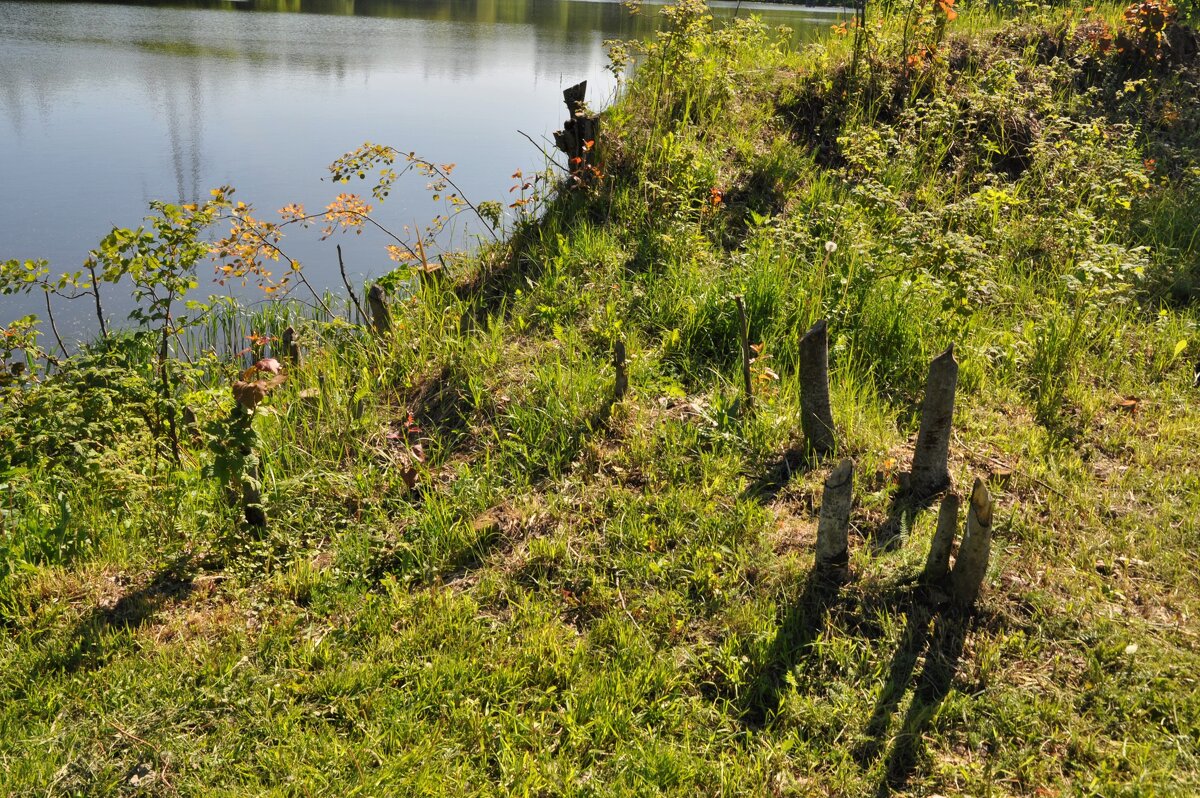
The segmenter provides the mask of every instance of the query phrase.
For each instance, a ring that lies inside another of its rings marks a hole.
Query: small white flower
[[[837,251],[838,246],[835,241],[829,240],[831,241],[826,241],[824,246],[827,253],[832,254]]]

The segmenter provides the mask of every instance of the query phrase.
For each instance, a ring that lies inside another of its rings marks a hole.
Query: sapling
[[[246,523],[259,529],[266,526],[266,515],[262,500],[261,461],[259,454],[259,440],[253,424],[259,404],[276,388],[288,379],[279,362],[273,358],[266,358],[257,362],[241,374],[231,385],[235,403],[226,417],[209,426],[209,446],[213,453],[212,476],[224,485],[226,500],[231,504],[240,503]]]

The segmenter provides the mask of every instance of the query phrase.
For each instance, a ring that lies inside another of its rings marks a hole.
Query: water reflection
[[[440,162],[457,162],[456,178],[467,192],[478,199],[505,197],[514,169],[541,166],[541,157],[518,131],[545,138],[562,122],[561,88],[588,78],[593,102],[603,102],[613,90],[602,44],[605,39],[647,36],[657,23],[657,8],[647,5],[635,17],[617,3],[569,0],[250,0],[246,2],[119,4],[4,2],[0,6],[0,147],[9,191],[0,192],[0,258],[49,258],[57,269],[74,269],[112,225],[135,226],[151,199],[195,201],[216,185],[234,184],[239,196],[267,212],[293,201],[320,208],[337,190],[321,180],[326,163],[365,140],[385,142]],[[285,242],[317,286],[337,286],[332,248],[305,237]],[[394,192],[382,214],[401,224],[426,220],[434,214],[421,185],[409,184]],[[365,237],[343,242],[350,265],[359,276],[388,268],[376,243]],[[826,14],[768,7],[763,12],[771,24],[788,24],[805,34],[830,21]],[[0,317],[12,317],[15,305],[0,305]]]

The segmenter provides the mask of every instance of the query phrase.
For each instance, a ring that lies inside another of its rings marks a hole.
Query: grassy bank
[[[15,794],[678,795],[1190,795],[1200,791],[1200,568],[1200,391],[1197,387],[1200,65],[1195,31],[1112,9],[1035,9],[1008,20],[944,6],[842,31],[799,51],[749,22],[713,31],[702,6],[682,2],[603,122],[596,181],[546,198],[543,216],[394,304],[387,334],[278,307],[193,329],[203,343],[297,331],[304,358],[251,414],[239,416],[229,384],[274,341],[238,360],[194,346],[164,401],[158,340],[122,334],[46,374],[9,380],[0,413],[4,501],[0,612],[0,792]],[[953,342],[961,367],[950,470],[959,493],[983,477],[996,499],[992,569],[974,613],[955,613],[918,581],[937,513],[895,511],[930,360]],[[833,463],[806,457],[799,424],[798,340],[817,319],[828,319],[836,452],[857,462],[849,570],[840,582],[815,577],[813,547],[822,483]],[[753,413],[743,407],[735,296],[742,295],[755,348]],[[248,525],[228,485],[239,477],[259,490],[266,528]],[[627,342],[631,392],[614,403],[611,348]]]

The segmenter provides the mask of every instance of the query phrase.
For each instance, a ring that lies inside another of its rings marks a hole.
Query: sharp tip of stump
[[[990,526],[993,512],[993,502],[985,482],[982,478],[976,477],[973,487],[970,500],[971,508],[979,522],[984,526]]]
[[[955,344],[951,343],[947,348],[932,361],[934,365],[938,364],[951,363],[957,366],[957,361],[955,355]]]
[[[854,466],[853,460],[849,458],[845,458],[834,468],[825,482],[826,487],[834,488],[839,487],[852,477]]]

